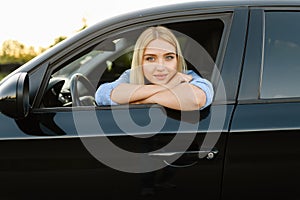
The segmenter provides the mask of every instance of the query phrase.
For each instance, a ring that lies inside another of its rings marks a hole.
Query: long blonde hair
[[[171,44],[175,47],[178,62],[177,63],[177,69],[179,72],[183,72],[187,69],[185,60],[184,60],[180,46],[178,41],[174,34],[167,28],[162,26],[158,26],[154,27],[151,27],[146,29],[139,37],[136,42],[134,49],[131,67],[130,78],[130,83],[137,84],[144,84],[144,76],[142,67],[143,57],[144,52],[147,45],[152,41],[156,39],[161,39]]]

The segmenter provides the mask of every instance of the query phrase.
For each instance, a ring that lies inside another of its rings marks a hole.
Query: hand
[[[169,89],[171,89],[178,85],[182,83],[187,83],[191,81],[192,80],[192,76],[190,75],[185,74],[180,72],[177,72],[169,81],[165,86],[166,87]]]

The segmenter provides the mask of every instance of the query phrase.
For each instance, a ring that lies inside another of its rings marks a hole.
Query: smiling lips
[[[164,80],[167,76],[167,74],[157,74],[153,76],[155,77],[155,78],[159,80]]]

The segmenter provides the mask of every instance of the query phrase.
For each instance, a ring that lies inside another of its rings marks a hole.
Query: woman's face
[[[165,84],[176,74],[177,70],[177,63],[176,48],[171,44],[161,39],[155,39],[148,44],[144,50],[142,68],[143,66],[143,71],[145,78],[149,81],[154,84]]]

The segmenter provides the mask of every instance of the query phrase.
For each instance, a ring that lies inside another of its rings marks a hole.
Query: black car
[[[109,19],[86,29],[61,43],[17,69],[0,82],[0,199],[179,199],[194,198],[218,200],[271,199],[297,199],[300,195],[299,185],[300,175],[300,35],[300,1],[250,1],[203,1],[159,7],[135,12]],[[211,81],[216,91],[212,105],[200,111],[179,111],[166,108],[155,104],[135,105],[97,106],[94,100],[95,90],[103,83],[113,81],[130,66],[133,47],[138,35],[148,26],[164,25],[174,31],[181,44],[188,67]]]

